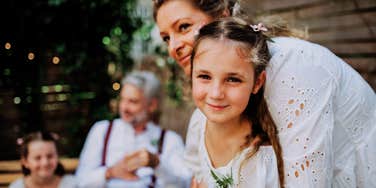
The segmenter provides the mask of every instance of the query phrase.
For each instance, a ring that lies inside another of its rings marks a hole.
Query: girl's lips
[[[227,105],[216,105],[207,103],[209,107],[210,107],[215,110],[222,110],[227,107],[229,106]]]

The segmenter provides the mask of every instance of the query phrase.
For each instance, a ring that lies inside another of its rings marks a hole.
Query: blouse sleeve
[[[160,164],[156,170],[156,174],[159,175],[164,176],[165,180],[165,183],[172,183],[176,185],[181,185],[179,187],[187,187],[190,181],[192,175],[190,170],[188,169],[183,160],[184,144],[182,139],[179,135],[172,131],[167,131],[164,142],[163,150],[160,159],[161,159]]]
[[[204,115],[200,110],[196,109],[193,113],[190,120],[187,133],[186,140],[186,144],[184,154],[184,159],[187,166],[193,173],[195,175],[199,173],[200,169],[199,148],[199,143],[201,134],[201,125],[203,121],[206,121],[206,117]]]
[[[280,141],[283,151],[286,187],[330,187],[332,183],[333,159],[332,134],[334,125],[333,104],[333,99],[335,91],[337,87],[336,77],[338,76],[337,67],[339,59],[326,49],[317,45],[296,39],[286,38],[276,39],[271,46],[272,60],[271,58],[270,65],[267,69],[267,79],[265,89],[265,98],[267,102],[269,110],[278,129]]]
[[[100,121],[93,125],[87,137],[83,148],[80,155],[79,164],[76,171],[77,181],[79,187],[104,187],[106,182],[105,174],[107,167],[101,166],[101,153],[103,146],[104,135],[107,128],[104,124],[108,124],[108,121]]]

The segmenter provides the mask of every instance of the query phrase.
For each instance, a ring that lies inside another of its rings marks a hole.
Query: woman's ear
[[[257,93],[264,84],[266,79],[266,72],[264,71],[263,70],[257,78],[253,87],[252,93],[254,94],[258,94]]]

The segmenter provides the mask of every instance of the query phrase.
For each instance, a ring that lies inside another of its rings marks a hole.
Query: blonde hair
[[[261,16],[249,15],[246,11],[241,8],[241,3],[236,0],[184,0],[191,3],[195,7],[200,10],[214,19],[218,19],[227,16],[231,16],[240,18],[247,21],[249,23],[257,24],[258,23],[263,23],[267,27],[269,31],[263,34],[270,38],[283,36],[288,37],[292,37],[304,39],[308,39],[308,32],[305,30],[298,29],[291,26],[286,20],[279,16]],[[153,0],[154,4],[154,18],[156,21],[156,16],[159,9],[162,5],[170,1],[175,1],[173,0]],[[178,1],[184,1],[180,0]]]

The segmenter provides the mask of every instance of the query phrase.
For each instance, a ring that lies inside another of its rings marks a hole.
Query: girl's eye
[[[197,78],[201,79],[210,80],[210,76],[208,75],[207,75],[201,74],[203,75],[198,75]]]
[[[48,157],[46,158],[50,159],[54,157],[54,155],[52,154],[50,154],[46,156]]]
[[[226,80],[229,82],[241,82],[241,79],[234,77],[230,77]]]
[[[188,30],[188,29],[191,25],[192,24],[184,23],[180,25],[179,26],[179,30],[180,32],[184,32],[184,31]]]

